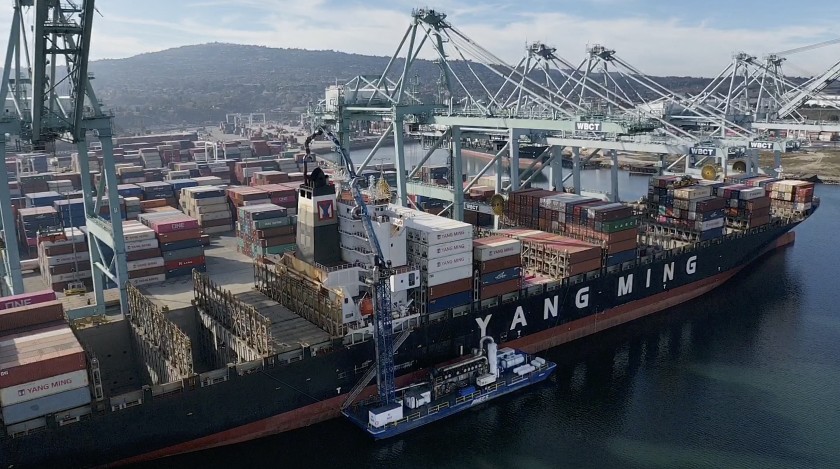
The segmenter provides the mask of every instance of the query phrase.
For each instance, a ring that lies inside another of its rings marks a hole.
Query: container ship
[[[271,171],[236,163],[236,172],[250,169],[248,186],[180,184],[169,203],[182,209],[172,210],[147,202],[131,225],[136,264],[130,267],[129,317],[91,327],[67,323],[61,302],[48,292],[4,299],[0,319],[0,400],[3,421],[0,460],[2,467],[56,466],[85,467],[128,464],[260,438],[340,416],[343,410],[376,396],[371,289],[361,278],[373,255],[352,194],[318,167],[291,188],[278,186]],[[762,177],[737,177],[714,183],[670,176],[655,176],[645,199],[633,204],[610,203],[577,195],[527,189],[510,193],[497,231],[391,204],[391,191],[380,179],[363,192],[382,251],[396,273],[389,278],[393,308],[396,385],[404,387],[423,378],[428,370],[469,355],[482,338],[531,354],[607,329],[691,300],[719,286],[767,252],[794,241],[792,230],[820,206],[811,183]],[[254,258],[254,289],[236,295],[215,282],[205,267],[201,239],[235,214],[238,251]],[[65,257],[78,264],[79,233],[71,227],[61,236],[34,239],[43,266],[64,266],[52,284],[61,286],[85,268],[59,262]],[[192,302],[184,307],[163,307],[142,290],[144,284],[186,273],[192,274]],[[32,228],[40,215],[34,213],[23,229]]]

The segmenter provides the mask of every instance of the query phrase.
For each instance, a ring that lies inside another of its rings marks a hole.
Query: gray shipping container
[[[78,407],[90,403],[91,399],[90,392],[88,386],[77,389],[49,396],[4,407],[2,409],[3,420],[6,425],[10,425],[54,413]]]

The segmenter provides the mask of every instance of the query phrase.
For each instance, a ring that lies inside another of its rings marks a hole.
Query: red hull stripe
[[[535,353],[669,308],[705,294],[728,280],[744,267],[738,267],[708,278],[617,307],[601,313],[577,320],[505,343],[505,345],[520,349],[529,353]],[[252,440],[304,427],[340,416],[340,407],[346,397],[342,395],[284,413],[218,433],[120,461],[110,467],[135,463]],[[765,252],[790,244],[795,240],[794,232],[788,232],[767,248]],[[397,379],[397,386],[404,386],[421,377],[425,372],[419,371]],[[365,388],[359,399],[370,396],[376,392],[375,384]]]

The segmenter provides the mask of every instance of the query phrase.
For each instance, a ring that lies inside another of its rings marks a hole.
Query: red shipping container
[[[0,339],[0,357],[3,357],[0,366],[0,388],[5,388],[71,372],[86,369],[86,355],[68,326],[64,324],[60,326],[49,327],[33,331],[11,335]]]
[[[165,264],[165,270],[172,270],[185,267],[193,267],[197,266],[204,265],[206,261],[205,256],[197,256],[197,257],[167,261]]]
[[[136,270],[128,272],[129,279],[133,279],[147,277],[151,276],[165,274],[167,269],[163,266],[159,267],[154,267],[143,269]]]
[[[427,300],[433,300],[470,290],[473,288],[473,278],[465,278],[439,285],[428,287],[428,296]]]
[[[48,290],[42,290],[37,292],[27,293],[0,298],[0,310],[12,308],[26,307],[27,306],[56,300],[55,292]]]
[[[626,251],[637,247],[637,242],[634,238],[633,240],[617,241],[619,242],[612,243],[607,246],[608,253],[614,253]]]
[[[74,252],[84,252],[88,251],[88,244],[85,242],[81,242],[73,244],[69,244],[54,246],[44,246],[44,251],[47,256],[54,256],[71,254]]]
[[[162,256],[159,248],[153,248],[155,249],[140,250],[126,253],[126,261],[133,261],[158,257]]]
[[[172,232],[160,233],[157,236],[159,242],[164,243],[169,243],[187,240],[190,239],[197,239],[201,237],[201,229],[188,229],[186,230],[176,231]]]
[[[295,226],[290,225],[288,226],[284,226],[262,230],[257,230],[257,234],[259,238],[264,239],[272,237],[281,236],[292,234],[295,232]]]
[[[492,285],[483,286],[480,291],[480,300],[484,300],[509,293],[519,291],[521,282],[520,278],[514,279]]]
[[[296,235],[287,235],[283,236],[259,240],[262,247],[281,246],[279,245],[291,244],[295,243],[296,239]]]
[[[492,272],[500,270],[504,270],[509,268],[521,266],[521,256],[517,253],[516,255],[508,256],[484,262],[476,262],[475,264],[480,273],[488,272]]]
[[[50,323],[64,320],[64,312],[62,303],[58,300],[54,300],[34,305],[27,305],[19,307],[11,308],[0,311],[0,333],[5,333],[17,329]]]
[[[200,226],[197,220],[183,216],[184,217],[179,217],[173,221],[156,221],[152,222],[152,227],[158,234],[184,230],[190,230],[200,228]]]
[[[593,271],[601,269],[601,258],[591,259],[586,261],[580,262],[570,265],[568,276],[572,276],[577,275],[584,273]]]

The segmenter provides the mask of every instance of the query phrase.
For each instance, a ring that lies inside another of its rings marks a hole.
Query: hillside
[[[290,117],[306,107],[307,103],[323,98],[324,88],[330,84],[343,83],[358,75],[382,73],[389,58],[328,51],[313,51],[215,43],[176,48],[122,59],[94,61],[90,67],[95,76],[94,86],[100,99],[116,112],[118,129],[129,130],[164,124],[215,122],[223,120],[226,112],[273,112],[274,116],[285,115]],[[429,97],[434,93],[439,75],[439,68],[429,61],[418,61],[414,68],[418,90]],[[666,77],[657,80],[678,92],[699,91],[709,80],[704,78]],[[501,84],[500,79],[489,71],[476,67],[483,79],[497,87]],[[463,63],[454,66],[463,69],[462,77],[472,76]],[[402,70],[401,60],[393,69]],[[474,79],[467,86],[478,86]]]

